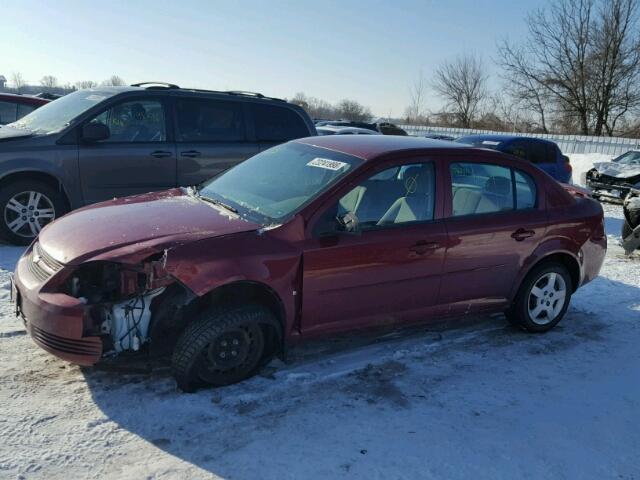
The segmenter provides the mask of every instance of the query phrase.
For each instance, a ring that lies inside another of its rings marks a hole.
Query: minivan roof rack
[[[157,82],[154,81],[150,82],[142,82],[130,85],[133,87],[158,88],[162,88],[177,89],[181,88],[178,85],[164,82]]]
[[[236,90],[232,90],[223,92],[232,95],[237,95],[252,96],[258,98],[266,98],[263,94],[255,92],[245,91]]]

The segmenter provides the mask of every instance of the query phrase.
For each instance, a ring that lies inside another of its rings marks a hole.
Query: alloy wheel
[[[554,321],[562,311],[566,301],[567,292],[566,283],[562,275],[555,272],[549,272],[542,275],[534,284],[529,294],[528,303],[528,313],[532,321],[539,325],[546,325]]]
[[[7,227],[16,235],[26,238],[31,238],[37,236],[43,227],[55,219],[55,209],[53,203],[49,197],[37,191],[23,191],[11,197],[4,207],[4,220]]]

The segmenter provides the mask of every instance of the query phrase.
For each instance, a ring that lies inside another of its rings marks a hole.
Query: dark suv
[[[13,244],[28,244],[46,224],[70,210],[108,199],[175,187],[199,184],[261,151],[288,140],[316,135],[314,124],[302,108],[284,101],[249,92],[220,92],[180,88],[171,84],[145,83],[126,87],[105,87],[74,92],[44,106],[16,122],[0,128],[0,233]]]

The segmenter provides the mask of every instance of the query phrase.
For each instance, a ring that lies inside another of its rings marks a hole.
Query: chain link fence
[[[633,149],[640,149],[640,139],[616,137],[604,137],[569,135],[544,134],[534,133],[519,133],[499,132],[488,130],[455,128],[443,127],[434,127],[411,125],[399,125],[411,135],[420,136],[428,134],[439,134],[457,137],[474,134],[509,135],[515,135],[548,139],[555,142],[564,154],[581,154],[598,153],[608,155],[617,156]]]

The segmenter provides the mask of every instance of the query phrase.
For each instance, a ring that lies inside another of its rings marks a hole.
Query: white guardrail
[[[436,133],[456,137],[467,135],[478,134],[504,135],[511,136],[513,135],[548,139],[555,142],[564,154],[581,154],[598,153],[608,155],[617,156],[633,149],[640,149],[640,139],[616,137],[605,137],[530,133],[500,132],[488,130],[408,125],[398,125],[411,135],[419,136]]]

